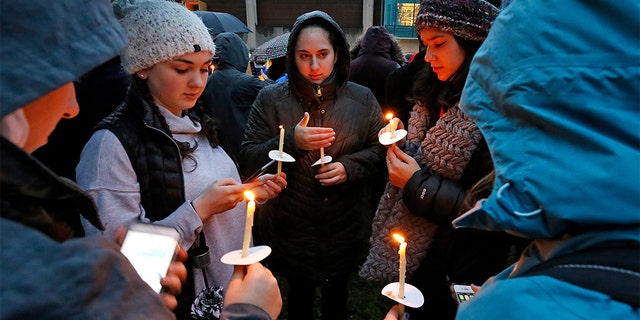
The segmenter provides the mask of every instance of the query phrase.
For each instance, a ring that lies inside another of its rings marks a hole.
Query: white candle
[[[404,299],[405,280],[406,262],[406,250],[407,244],[408,243],[404,242],[400,244],[399,254],[400,256],[400,264],[399,268],[400,272],[399,277],[399,297],[403,299]]]
[[[405,280],[406,266],[406,250],[407,244],[402,236],[398,235],[399,234],[394,234],[394,238],[400,243],[400,247],[398,252],[400,257],[399,262],[399,285],[398,298],[404,299]]]
[[[320,156],[321,166],[324,166],[324,149],[322,146],[320,149]]]
[[[388,113],[386,116],[386,117],[389,121],[389,127],[390,137],[391,139],[395,138],[395,132],[397,128],[398,123],[397,122],[398,119],[394,118],[393,114],[392,113]]]
[[[278,153],[279,159],[281,159],[282,159],[283,155],[284,134],[285,132],[284,127],[281,125],[279,126],[280,130],[280,131],[279,150],[278,148],[279,155]],[[279,175],[282,171],[282,161],[280,160],[278,161],[277,172]]]
[[[252,228],[253,224],[253,220],[255,209],[255,200],[254,202],[255,197],[254,193],[250,191],[245,191],[244,194],[248,202],[247,204],[246,219],[244,235],[241,257],[246,259],[248,252],[250,241]]]

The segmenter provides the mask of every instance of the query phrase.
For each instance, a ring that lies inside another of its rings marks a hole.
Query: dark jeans
[[[317,284],[309,279],[294,277],[285,277],[288,285],[287,298],[287,311],[289,320],[314,320],[314,308]],[[320,286],[321,294],[321,319],[326,320],[347,320],[348,275],[341,276],[328,279]]]

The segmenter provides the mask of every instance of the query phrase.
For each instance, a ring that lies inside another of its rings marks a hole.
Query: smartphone
[[[129,226],[121,247],[121,252],[126,256],[140,276],[155,292],[160,293],[162,288],[160,281],[166,274],[169,267],[177,252],[180,236],[175,228],[153,224],[134,222]]]
[[[474,293],[470,285],[455,284],[455,283],[451,285],[451,291],[454,299],[457,303],[458,305],[469,300],[473,297]]]

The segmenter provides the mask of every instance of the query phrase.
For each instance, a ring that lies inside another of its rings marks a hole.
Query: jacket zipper
[[[153,130],[157,131],[161,133],[169,139],[174,145],[175,146],[179,156],[180,156],[180,161],[182,161],[182,157],[179,146],[177,144],[174,139],[165,132],[164,131],[154,127],[150,125],[145,122],[145,126]]]

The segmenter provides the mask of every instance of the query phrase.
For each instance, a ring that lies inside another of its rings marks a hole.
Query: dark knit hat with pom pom
[[[433,28],[445,31],[468,40],[477,41],[482,41],[486,38],[492,23],[499,13],[499,9],[486,1],[482,0],[422,0],[415,25],[418,32],[422,29],[429,28]]]

